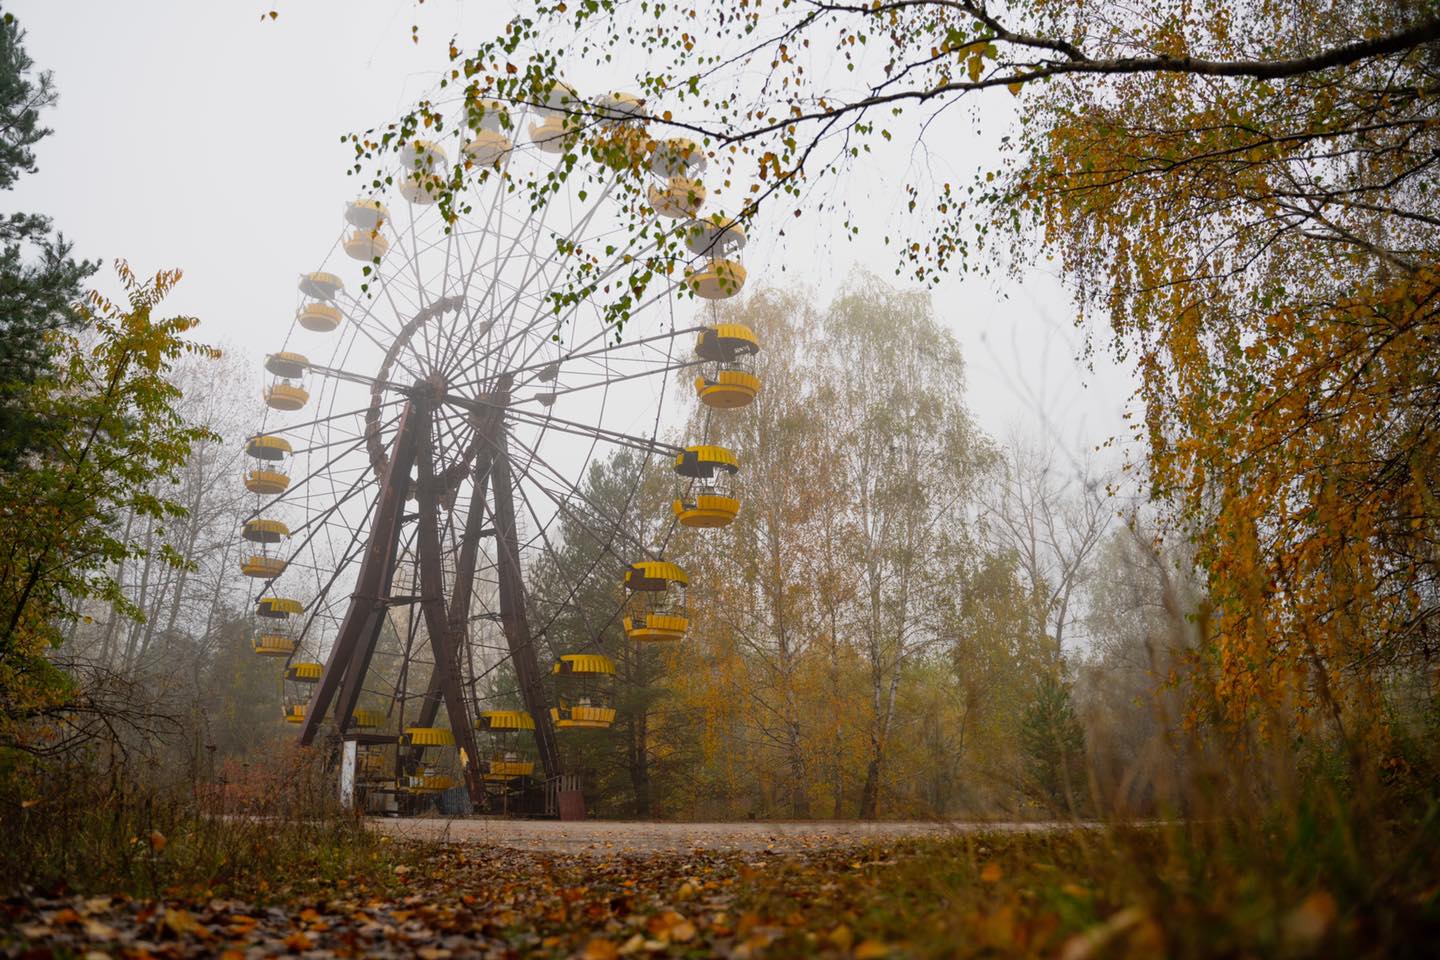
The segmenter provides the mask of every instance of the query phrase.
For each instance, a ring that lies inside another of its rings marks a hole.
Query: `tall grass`
[[[372,833],[335,803],[333,774],[326,773],[320,752],[277,748],[273,760],[254,765],[230,764],[213,776],[197,773],[192,763],[170,771],[153,758],[91,750],[39,763],[15,753],[0,759],[0,803],[6,827],[0,854],[0,887],[55,893],[122,892],[137,896],[231,896],[275,900],[316,890],[383,889],[393,878],[394,865],[417,856],[412,848],[398,848]]]

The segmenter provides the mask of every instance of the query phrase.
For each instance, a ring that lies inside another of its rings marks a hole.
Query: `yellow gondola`
[[[416,138],[405,143],[398,152],[401,168],[408,171],[433,172],[446,164],[447,158],[444,148],[434,141]]]
[[[250,542],[267,543],[279,543],[290,535],[289,527],[282,521],[262,518],[255,518],[245,522],[242,531],[242,538]]]
[[[304,607],[301,601],[289,598],[271,597],[265,597],[257,601],[256,616],[268,619],[285,619],[303,612]]]
[[[595,706],[582,700],[574,705],[562,705],[551,709],[552,721],[557,729],[577,729],[582,728],[605,729],[612,725],[617,712],[614,708]]]
[[[289,476],[274,470],[247,470],[244,479],[244,486],[251,492],[263,495],[277,495],[285,492],[289,485]]]
[[[667,179],[677,176],[695,177],[704,171],[707,161],[703,148],[696,142],[687,138],[670,138],[657,143],[651,157],[650,166],[653,173],[662,178]]]
[[[431,205],[436,203],[445,186],[444,178],[421,170],[403,176],[398,189],[402,197],[412,204],[419,205]]]
[[[612,658],[598,654],[564,654],[553,666],[552,673],[558,676],[613,676],[617,670]]]
[[[309,360],[303,355],[291,352],[280,352],[267,355],[264,366],[266,370],[275,376],[289,380],[298,379],[309,369]]]
[[[286,634],[268,633],[261,632],[253,636],[251,641],[252,651],[258,655],[268,657],[287,657],[294,653],[297,646],[294,638]]]
[[[499,130],[481,129],[464,147],[465,158],[477,166],[491,166],[503,163],[513,149],[513,141]]]
[[[740,504],[738,499],[731,495],[733,480],[739,469],[738,461],[732,452],[722,447],[705,445],[689,446],[675,457],[674,470],[678,475],[691,481],[672,503],[672,511],[680,524],[688,527],[705,528],[723,527],[732,522],[738,514]]]
[[[455,742],[453,733],[449,730],[444,728],[424,727],[407,727],[404,732],[404,739],[407,745],[416,747],[439,746],[454,746]]]
[[[302,704],[292,704],[287,709],[284,717],[285,723],[295,724],[299,724],[304,722],[306,707]]]
[[[307,297],[324,301],[332,301],[344,289],[342,279],[336,275],[326,272],[316,272],[302,275],[299,282],[299,290]]]
[[[365,749],[357,752],[356,765],[356,775],[368,780],[384,777],[387,765],[385,754],[373,749]]]
[[[701,181],[677,175],[669,178],[663,186],[651,185],[648,190],[647,196],[650,206],[661,216],[672,218],[682,218],[693,217],[703,204],[707,193],[705,186]]]
[[[563,154],[574,147],[579,139],[577,118],[557,115],[543,118],[539,123],[530,124],[529,135],[532,142],[544,153],[556,155]]]
[[[289,487],[289,476],[282,471],[267,465],[282,461],[292,453],[289,441],[277,436],[257,435],[246,441],[246,455],[259,462],[259,466],[246,472],[243,480],[247,490],[261,495],[276,495],[284,492]]]
[[[309,396],[308,391],[297,385],[281,382],[267,387],[264,393],[264,399],[267,406],[280,411],[293,411],[301,409],[308,402]]]
[[[616,710],[594,701],[604,698],[605,690],[603,686],[606,679],[614,676],[616,669],[614,661],[606,656],[598,654],[567,654],[561,656],[552,669],[553,674],[575,688],[575,703],[567,703],[563,698],[558,706],[551,709],[552,721],[557,729],[607,728],[612,724],[616,714]]]
[[[272,461],[279,461],[284,459],[292,453],[292,448],[290,443],[282,437],[271,435],[256,435],[248,440],[246,446],[246,454],[259,460]]]
[[[615,92],[599,97],[595,105],[596,112],[601,114],[608,120],[615,122],[645,119],[646,113],[643,99],[638,95],[627,92]]]
[[[759,343],[752,330],[743,324],[728,323],[708,327],[700,332],[694,352],[705,362],[695,381],[696,394],[702,403],[717,409],[733,409],[745,406],[752,402],[760,389],[760,381],[753,371],[753,356],[759,351]]]
[[[399,152],[402,175],[398,191],[408,202],[418,205],[430,205],[437,201],[445,185],[443,170],[447,159],[444,149],[432,140],[415,139],[406,143]]]
[[[528,712],[520,710],[493,710],[480,712],[476,720],[476,728],[490,735],[495,754],[482,765],[482,779],[496,791],[503,792],[509,789],[508,784],[516,779],[533,775],[535,764],[533,759],[522,754],[517,740],[523,733],[535,731],[535,721]]]
[[[482,711],[476,719],[476,726],[479,730],[488,732],[507,731],[532,731],[536,728],[534,721],[528,712],[516,710],[497,710],[493,711]]]
[[[722,214],[716,213],[689,222],[682,228],[686,246],[693,254],[709,258],[730,256],[736,253],[745,246],[748,237],[741,223]]]
[[[357,230],[345,238],[342,245],[346,254],[352,258],[364,262],[372,262],[378,258],[383,258],[389,250],[389,242],[385,235],[377,230]],[[338,309],[336,323],[338,327]],[[318,329],[312,326],[307,329]]]
[[[747,272],[742,264],[735,260],[723,259],[713,259],[698,271],[688,273],[685,279],[687,286],[700,298],[710,300],[726,299],[739,293],[746,280]]]
[[[454,779],[443,774],[434,773],[427,770],[420,773],[411,775],[407,777],[403,788],[406,792],[424,794],[438,793],[450,789],[456,785]]]
[[[697,396],[704,405],[717,409],[736,409],[752,403],[760,388],[760,380],[753,373],[737,370],[722,370],[708,376],[704,374],[697,376],[694,384]]]
[[[318,682],[323,672],[323,667],[320,663],[308,662],[290,663],[286,670],[286,680],[297,683],[310,684]]]
[[[379,230],[390,218],[389,210],[382,202],[372,199],[362,199],[346,203],[345,221],[358,230],[368,232]],[[322,297],[322,299],[332,299],[332,297]]]
[[[241,572],[246,576],[263,579],[272,579],[283,573],[287,566],[287,561],[283,558],[260,555],[253,555],[241,563]]]
[[[368,709],[357,709],[352,714],[352,726],[359,729],[371,729],[379,727],[385,723],[386,718],[385,714],[379,711]]]
[[[533,776],[535,764],[533,760],[520,759],[518,754],[510,753],[487,761],[484,770],[483,779],[492,782],[505,782],[525,776]]]
[[[625,572],[624,585],[629,593],[627,613],[622,622],[628,638],[639,641],[667,641],[683,639],[689,623],[684,592],[688,584],[688,575],[678,566],[670,562],[647,560],[632,564]]]
[[[342,323],[343,316],[339,308],[331,304],[319,302],[305,304],[297,313],[297,321],[302,328],[310,331],[323,333],[335,330]]]

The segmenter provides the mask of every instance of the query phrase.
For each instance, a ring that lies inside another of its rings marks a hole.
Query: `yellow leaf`
[[[866,939],[856,946],[854,953],[855,960],[878,960],[889,955],[890,947],[874,939]]]
[[[1024,85],[1022,81],[1016,81],[1007,85],[1007,88],[1012,95],[1019,96],[1022,90]]]
[[[297,952],[301,952],[309,950],[313,948],[313,944],[309,937],[304,933],[296,930],[284,939],[285,946],[292,951]]]
[[[1003,872],[1000,866],[995,861],[989,861],[982,869],[980,875],[981,881],[988,884],[993,884],[998,882],[1003,876]]]
[[[188,911],[176,909],[167,909],[164,916],[164,926],[178,936],[187,934],[206,939],[209,935],[208,929],[202,924]]]
[[[613,960],[620,955],[620,951],[611,941],[595,938],[588,942],[581,954],[583,960]]]

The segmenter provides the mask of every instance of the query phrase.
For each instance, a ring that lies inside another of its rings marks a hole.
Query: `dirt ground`
[[[828,848],[903,837],[948,836],[962,833],[1039,832],[1074,828],[1074,824],[1040,823],[942,822],[778,821],[695,823],[588,820],[581,822],[434,817],[405,819],[377,818],[371,821],[377,830],[391,837],[464,843],[474,842],[516,849],[564,853],[682,852],[696,850],[721,851],[792,851]]]

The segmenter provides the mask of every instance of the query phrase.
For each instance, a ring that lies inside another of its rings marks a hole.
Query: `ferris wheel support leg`
[[[444,701],[451,731],[459,748],[461,767],[472,803],[478,809],[484,805],[485,793],[472,722],[464,701],[458,669],[457,647],[450,630],[450,619],[447,613],[439,528],[440,512],[436,479],[432,473],[428,433],[422,438],[422,447],[428,448],[418,459],[417,489],[420,515],[417,536],[423,614],[433,653],[434,663],[430,685],[432,690],[438,685]],[[432,700],[427,698],[424,708],[433,718]]]
[[[501,620],[525,707],[534,719],[538,755],[547,779],[557,778],[562,774],[560,757],[534,645],[528,622],[516,527],[511,473],[504,430],[492,439],[493,460],[491,479],[497,547],[496,556]]]
[[[338,691],[335,726],[342,735],[352,721],[352,716],[385,616],[403,518],[403,508],[416,453],[418,429],[428,416],[412,402],[407,402],[400,416],[392,453],[379,489],[369,537],[355,587],[336,638],[307,709],[299,738],[302,745],[312,744]]]
[[[453,651],[463,650],[469,638],[469,619],[480,540],[484,534],[491,455],[490,447],[482,444],[477,448],[472,477],[472,492],[461,540],[452,592],[448,608],[449,647]],[[439,673],[432,676],[420,709],[418,726],[432,726],[443,696]],[[486,412],[487,419],[480,424],[480,430],[487,436],[493,436],[499,429],[500,410]],[[407,763],[419,763],[420,749],[413,749]]]

